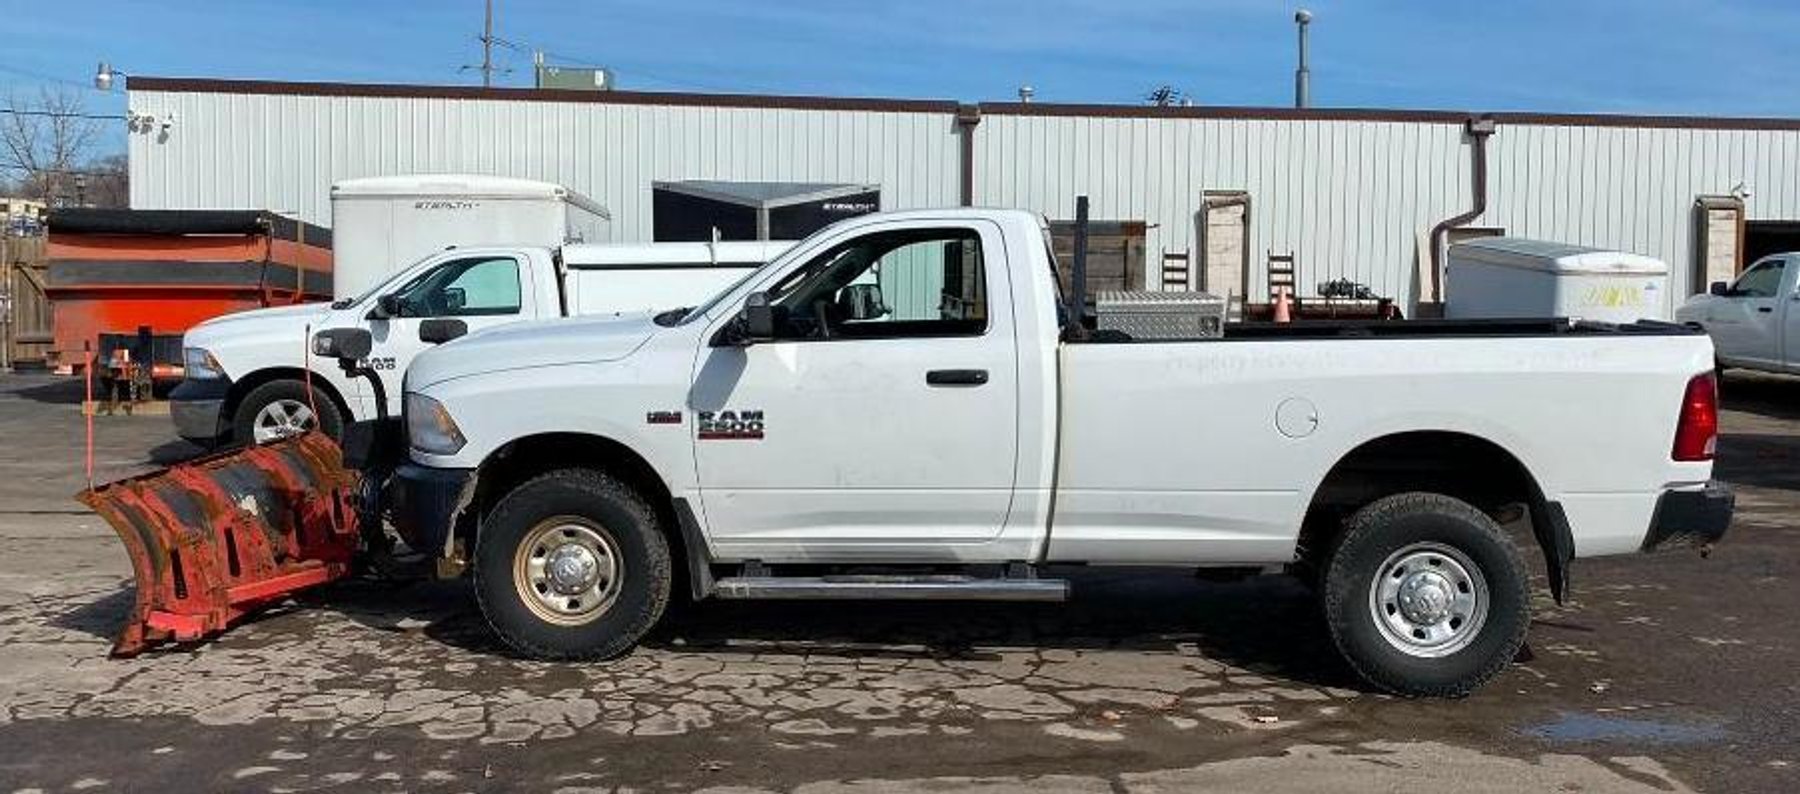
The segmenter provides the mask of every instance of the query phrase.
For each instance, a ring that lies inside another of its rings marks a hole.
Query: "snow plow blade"
[[[126,658],[164,641],[194,641],[219,633],[251,612],[302,590],[349,575],[359,545],[352,501],[356,475],[343,467],[340,449],[328,436],[315,432],[267,445],[202,457],[159,472],[123,480],[81,492],[76,498],[106,520],[124,543],[131,559],[136,589],[134,606],[113,645],[112,655]]]

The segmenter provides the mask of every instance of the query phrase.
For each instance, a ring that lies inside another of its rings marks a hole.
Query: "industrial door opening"
[[[1751,220],[1745,222],[1744,243],[1745,264],[1752,263],[1763,257],[1773,254],[1800,251],[1800,220]]]

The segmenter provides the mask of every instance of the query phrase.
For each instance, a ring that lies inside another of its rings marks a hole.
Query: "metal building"
[[[132,78],[131,203],[134,208],[278,208],[327,224],[330,182],[345,178],[416,172],[481,172],[559,182],[598,199],[616,211],[609,239],[648,240],[652,234],[652,185],[663,180],[855,183],[879,187],[883,209],[973,204],[1024,207],[1060,220],[1072,217],[1076,194],[1091,196],[1093,218],[1143,222],[1149,284],[1179,277],[1215,291],[1259,292],[1268,256],[1292,254],[1302,295],[1329,279],[1356,280],[1405,304],[1434,295],[1430,234],[1434,226],[1486,204],[1485,211],[1444,234],[1448,240],[1500,232],[1647,254],[1671,264],[1671,301],[1703,288],[1763,252],[1800,248],[1800,120],[1325,109],[1104,106],[902,100]],[[1479,162],[1485,161],[1486,195],[1474,195]]]

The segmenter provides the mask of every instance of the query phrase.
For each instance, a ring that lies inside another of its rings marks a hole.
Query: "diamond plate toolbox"
[[[1222,336],[1226,309],[1225,299],[1208,293],[1187,291],[1100,291],[1094,296],[1098,330],[1120,332],[1139,340],[1212,338]]]

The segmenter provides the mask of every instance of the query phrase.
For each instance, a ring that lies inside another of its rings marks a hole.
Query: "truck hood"
[[[658,330],[649,311],[605,316],[511,323],[477,332],[421,353],[408,368],[406,379],[407,390],[418,390],[456,378],[549,366],[608,362],[625,358],[644,344]]]
[[[332,312],[328,303],[309,303],[242,311],[210,319],[191,327],[184,335],[184,345],[215,350],[221,346],[266,341],[278,341],[296,346],[296,351],[308,342],[304,339],[305,328],[309,323],[316,326]]]

